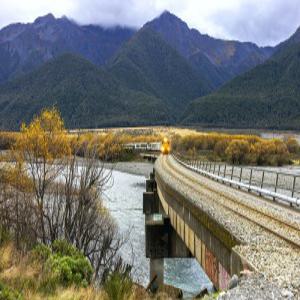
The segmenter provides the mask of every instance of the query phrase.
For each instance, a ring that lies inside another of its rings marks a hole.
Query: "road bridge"
[[[245,183],[243,178],[234,178],[234,170],[230,170],[230,177],[217,175],[219,167],[202,168],[195,162],[185,161],[181,158],[170,155],[161,155],[156,161],[153,173],[147,183],[143,202],[143,208],[145,215],[146,237],[146,256],[150,258],[150,279],[156,278],[157,285],[163,284],[163,258],[188,257],[195,257],[216,288],[222,290],[226,288],[231,277],[235,274],[239,275],[246,270],[263,273],[269,279],[275,281],[282,286],[292,286],[293,293],[299,293],[300,289],[300,218],[299,209],[282,204],[286,202],[295,206],[299,204],[296,186],[297,179],[292,179],[292,191],[281,192],[278,185],[276,192],[270,190],[270,185],[262,186],[253,178],[250,185]]]

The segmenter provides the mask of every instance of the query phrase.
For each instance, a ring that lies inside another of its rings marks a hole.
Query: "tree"
[[[93,139],[88,139],[83,142],[80,137],[71,139],[67,135],[59,112],[55,109],[41,111],[41,115],[36,117],[28,126],[22,124],[21,133],[12,150],[14,165],[12,169],[7,168],[5,174],[0,177],[0,227],[8,228],[17,238],[17,245],[20,245],[19,237],[26,241],[26,246],[30,247],[36,243],[50,244],[57,240],[65,240],[76,247],[88,258],[94,269],[94,277],[100,280],[104,278],[119,265],[123,263],[119,256],[119,250],[125,241],[123,237],[119,235],[118,228],[103,204],[100,195],[109,184],[111,179],[111,171],[104,169],[104,163],[99,160],[99,144]],[[83,159],[78,158],[79,152]]]
[[[246,163],[247,157],[250,151],[250,145],[247,141],[241,140],[232,140],[227,147],[225,152],[229,161],[235,164],[239,164]]]
[[[295,154],[295,153],[299,153],[300,149],[299,143],[298,142],[295,138],[291,137],[290,137],[285,141],[287,142],[285,142],[289,152]]]
[[[33,205],[37,212],[38,224],[38,228],[41,229],[42,234],[41,238],[44,243],[47,242],[46,234],[45,230],[46,226],[45,221],[51,230],[51,218],[45,212],[45,205],[51,205],[45,202],[45,197],[47,190],[55,181],[61,173],[65,166],[67,157],[71,154],[70,144],[68,140],[63,121],[58,111],[55,108],[43,110],[39,116],[35,117],[29,125],[22,124],[20,135],[15,144],[12,153],[15,163],[15,170],[19,177],[23,177],[29,175],[32,184],[32,188],[35,196]]]

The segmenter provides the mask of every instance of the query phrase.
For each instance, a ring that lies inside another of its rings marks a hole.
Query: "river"
[[[117,171],[113,171],[114,184],[110,189],[105,192],[104,199],[105,204],[117,222],[122,233],[127,234],[129,231],[129,241],[122,250],[122,255],[124,259],[133,264],[133,274],[134,280],[145,286],[149,283],[149,261],[145,256],[145,239],[144,216],[142,210],[142,205],[143,193],[145,190],[145,182],[146,178],[143,176],[133,175]],[[194,296],[205,287],[211,289],[212,285],[207,277],[195,259],[165,259],[165,283],[182,289],[185,297]]]

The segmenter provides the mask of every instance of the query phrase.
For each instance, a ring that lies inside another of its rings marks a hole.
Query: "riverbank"
[[[105,163],[105,168],[112,169],[116,171],[117,171],[134,175],[138,175],[148,177],[153,170],[154,165],[153,163],[143,162],[132,161],[130,162],[125,162],[109,163]]]

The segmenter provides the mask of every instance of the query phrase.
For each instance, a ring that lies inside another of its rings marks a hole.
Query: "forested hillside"
[[[208,79],[211,85],[215,88],[223,84],[236,76],[245,72],[260,64],[270,57],[275,49],[271,47],[258,47],[255,43],[232,41],[217,39],[205,34],[202,34],[195,29],[189,28],[187,24],[179,18],[166,10],[162,15],[147,23],[145,27],[150,28],[159,34],[163,39],[183,56],[197,72]]]
[[[0,124],[2,128],[11,129],[15,129],[19,128],[21,122],[30,120],[34,114],[38,113],[45,107],[56,106],[61,112],[65,120],[67,127],[88,127],[111,126],[123,126],[132,125],[169,123],[171,117],[164,102],[153,96],[137,91],[131,90],[123,86],[116,80],[106,72],[100,69],[84,59],[74,55],[66,54],[47,63],[35,71],[5,84],[0,87]]]
[[[289,39],[275,47],[259,47],[255,44],[217,39],[201,33],[194,29],[190,29],[186,23],[171,13],[167,12],[147,23],[139,30],[117,27],[105,28],[94,25],[79,25],[66,17],[56,18],[50,14],[36,19],[33,23],[25,24],[18,23],[7,26],[0,31],[0,125],[2,129],[17,129],[22,121],[28,121],[44,107],[57,106],[66,122],[66,127],[91,127],[149,125],[160,124],[183,124],[208,126],[278,128],[300,128],[299,55],[300,29]]]
[[[281,48],[270,60],[245,74],[235,79],[216,92],[208,96],[196,100],[189,106],[184,116],[183,123],[188,124],[199,124],[207,126],[218,126],[242,128],[255,128],[300,129],[300,44],[288,43],[286,47]]]
[[[183,58],[156,33],[148,28],[143,28],[121,49],[107,70],[127,86],[132,89],[141,91],[165,100],[171,111],[177,114],[181,113],[182,109],[186,107],[187,103],[192,100],[211,91],[211,86],[204,76],[198,75]]]

